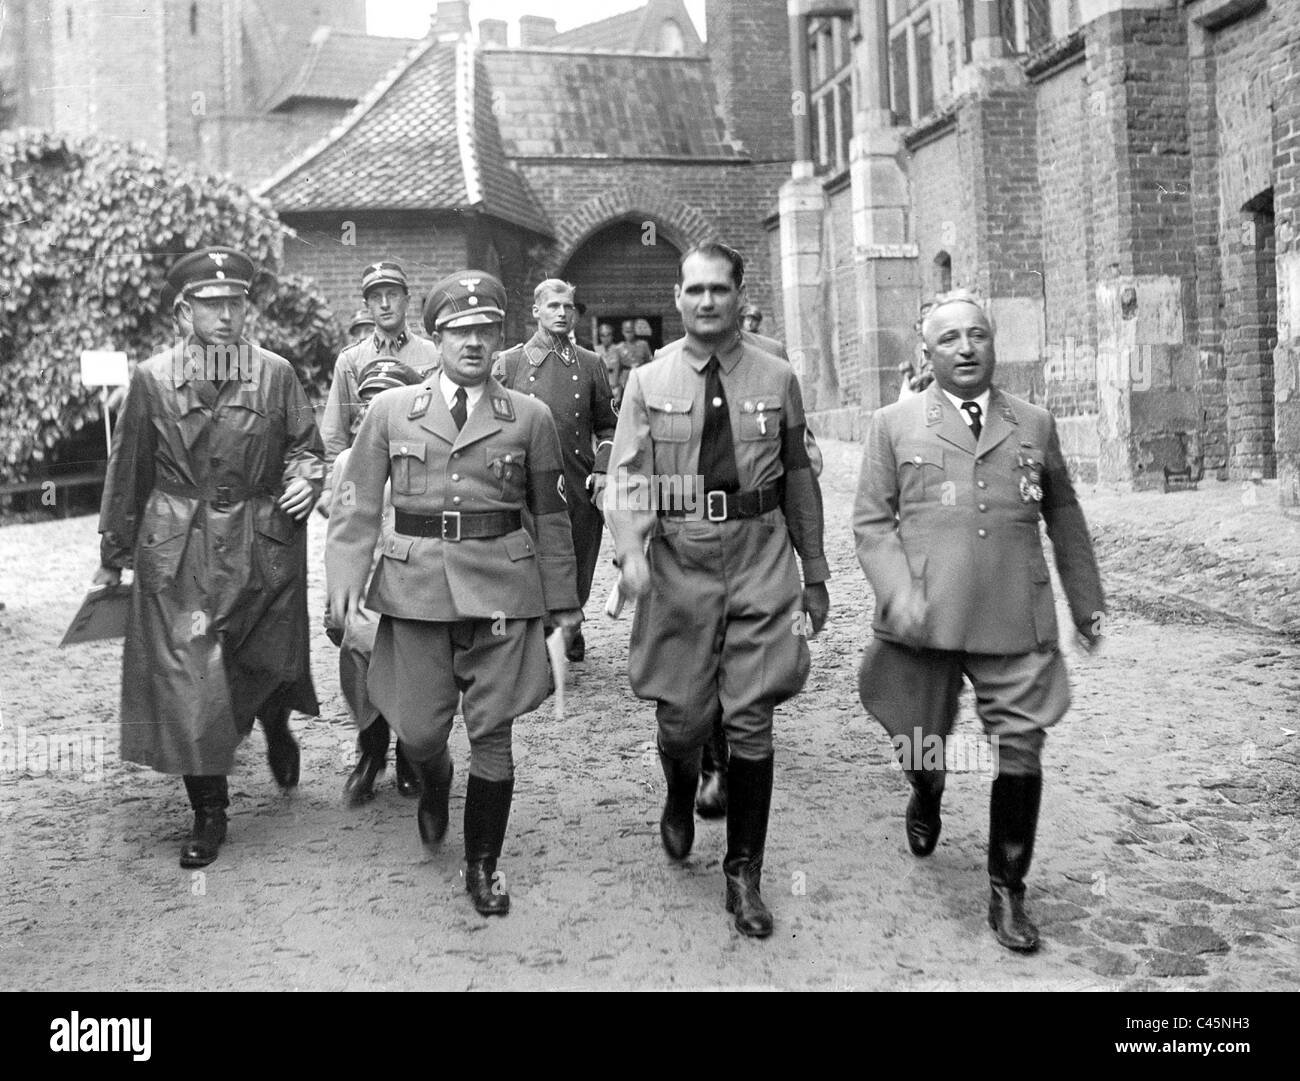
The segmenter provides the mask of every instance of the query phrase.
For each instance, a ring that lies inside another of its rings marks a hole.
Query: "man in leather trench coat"
[[[309,670],[305,520],[320,490],[325,465],[313,413],[291,364],[241,338],[254,266],[246,255],[228,248],[208,248],[180,258],[167,275],[193,331],[183,342],[137,366],[114,437],[101,509],[101,564],[95,583],[116,583],[124,566],[135,570],[123,660],[121,719],[121,758],[183,777],[195,814],[194,830],[182,849],[181,866],[203,866],[215,859],[226,832],[227,781],[236,749],[258,716],[264,724],[272,775],[286,789],[299,781],[299,750],[287,724],[291,709],[313,714],[319,709]]]

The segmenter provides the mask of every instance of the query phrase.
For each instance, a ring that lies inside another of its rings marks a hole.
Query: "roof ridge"
[[[473,39],[466,35],[457,42],[455,64],[455,120],[457,137],[464,177],[467,202],[472,206],[483,204],[483,187],[475,141],[475,80],[476,54]]]
[[[345,117],[319,140],[307,148],[298,156],[253,189],[254,194],[265,196],[275,187],[287,180],[352,130],[383,98],[391,87],[438,42],[431,36],[422,40],[402,58],[384,78],[380,79]]]

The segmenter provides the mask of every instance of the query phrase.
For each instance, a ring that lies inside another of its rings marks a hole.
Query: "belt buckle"
[[[212,506],[217,510],[224,511],[229,509],[231,502],[231,490],[230,486],[222,485],[215,488],[215,497],[210,501]]]
[[[706,493],[706,506],[707,520],[714,522],[721,522],[728,519],[728,507],[727,492],[719,490],[714,490]],[[715,511],[715,507],[719,504],[720,500],[721,511]]]
[[[441,537],[444,541],[457,542],[461,541],[461,512],[455,511],[448,512],[444,511],[441,516]],[[449,535],[448,530],[449,522],[454,523],[454,535]]]

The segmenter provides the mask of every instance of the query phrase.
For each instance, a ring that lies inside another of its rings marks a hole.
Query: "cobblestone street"
[[[304,750],[302,787],[282,796],[268,774],[260,728],[245,744],[232,786],[230,839],[206,872],[180,870],[176,856],[190,820],[181,782],[118,761],[117,722],[121,642],[56,649],[98,562],[93,516],[0,529],[3,757],[0,761],[0,988],[29,990],[212,989],[712,988],[1293,990],[1300,985],[1300,639],[1296,639],[1297,523],[1276,511],[1276,488],[1204,483],[1198,493],[1087,496],[1113,610],[1105,646],[1096,656],[1070,656],[1075,707],[1048,740],[1042,821],[1028,897],[1046,944],[1033,958],[1001,950],[985,925],[988,776],[968,696],[963,700],[964,772],[949,780],[941,844],[929,860],[913,859],[902,837],[906,782],[890,765],[889,742],[856,701],[856,668],[869,626],[870,596],[854,556],[849,519],[860,448],[828,444],[825,486],[833,611],[804,693],[777,713],[777,773],[763,890],[778,924],[767,943],[741,939],[723,910],[723,824],[698,822],[695,850],[684,869],[669,865],[657,837],[663,782],[653,747],[653,707],[630,697],[625,672],[628,618],[613,623],[589,605],[588,662],[573,667],[567,719],[553,720],[549,705],[516,723],[517,794],[502,861],[514,905],[504,921],[477,917],[462,890],[461,820],[468,750],[458,721],[451,830],[439,853],[428,855],[417,839],[414,804],[400,798],[387,773],[371,806],[349,812],[339,798],[355,752],[329,643],[321,632],[312,646],[322,717],[293,721]],[[323,520],[312,515],[313,612],[323,607]],[[592,597],[605,597],[612,571],[604,564]]]

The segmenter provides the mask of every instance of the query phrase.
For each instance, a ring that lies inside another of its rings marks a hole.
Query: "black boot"
[[[436,845],[444,839],[449,823],[449,799],[454,770],[450,749],[445,746],[440,756],[427,762],[419,763],[418,768],[421,797],[417,812],[417,822],[422,842],[426,845]]]
[[[999,942],[1006,948],[1022,952],[1033,952],[1039,947],[1039,932],[1026,914],[1024,906],[1024,882],[1032,857],[1041,797],[1042,776],[1013,776],[1001,774],[992,782],[988,863],[991,891],[989,910],[989,923]]]
[[[221,843],[225,840],[227,831],[228,783],[225,775],[185,775],[183,779],[191,805],[195,813],[193,828],[181,851],[180,866],[184,868],[205,867],[217,858]]]
[[[395,761],[396,787],[401,795],[408,798],[419,796],[421,792],[421,784],[418,771],[414,768],[405,755],[401,741],[397,740],[395,750]]]
[[[569,642],[566,649],[566,657],[568,661],[576,663],[585,661],[585,639],[582,632],[581,627],[575,629],[573,637]]]
[[[726,910],[735,915],[735,926],[742,934],[752,937],[768,937],[773,929],[773,920],[760,894],[761,878],[773,780],[773,756],[755,761],[732,756],[729,765],[729,804],[727,814],[727,850],[723,865],[726,884]]]
[[[672,859],[680,861],[686,859],[692,848],[694,837],[693,803],[699,778],[699,751],[691,752],[687,759],[670,758],[660,747],[659,756],[667,784],[667,794],[660,824],[661,839],[665,850]]]
[[[727,765],[729,754],[728,745],[719,720],[714,726],[711,738],[702,751],[699,786],[695,802],[695,810],[702,818],[713,819],[725,816],[727,808]]]
[[[274,779],[283,789],[298,786],[300,769],[300,748],[289,727],[289,708],[268,701],[261,719],[267,742],[267,758]]]
[[[910,850],[914,855],[923,857],[932,853],[937,844],[941,829],[941,801],[947,775],[942,770],[910,770],[904,772],[913,790],[906,809],[905,830]]]
[[[512,799],[514,780],[489,781],[471,774],[467,783],[464,824],[466,864],[466,888],[477,911],[483,916],[504,915],[509,912],[510,900],[504,884],[504,876],[497,878],[497,861],[502,847]]]
[[[344,803],[350,807],[358,806],[374,798],[374,784],[377,777],[385,768],[389,743],[389,726],[383,717],[379,716],[358,735],[360,755],[357,763],[344,785]]]

